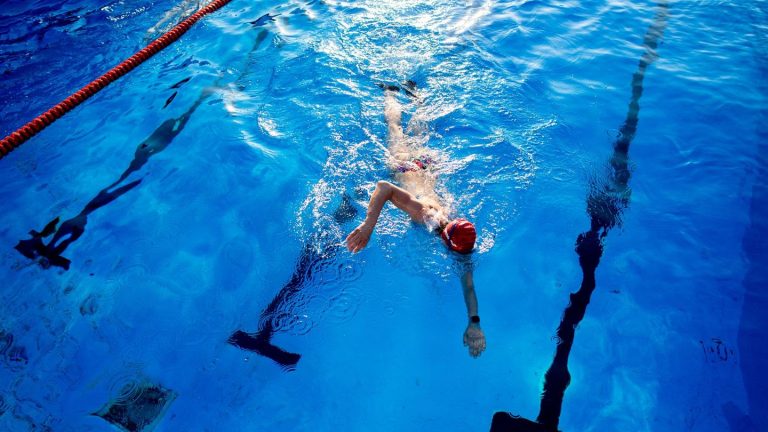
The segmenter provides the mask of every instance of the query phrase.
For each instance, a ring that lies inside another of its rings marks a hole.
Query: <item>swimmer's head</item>
[[[458,218],[448,223],[441,232],[441,237],[449,248],[454,251],[464,254],[468,254],[473,250],[476,238],[476,230],[474,225],[466,219]]]

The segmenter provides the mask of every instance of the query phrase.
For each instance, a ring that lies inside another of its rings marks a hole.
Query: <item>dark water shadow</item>
[[[46,224],[42,230],[29,230],[31,238],[20,241],[14,248],[27,258],[35,261],[43,268],[58,267],[68,271],[72,261],[62,255],[71,244],[75,242],[84,234],[89,214],[109,204],[140,184],[142,179],[126,182],[128,177],[142,168],[152,156],[165,150],[182,131],[191,117],[198,108],[220,84],[220,79],[211,87],[206,89],[187,111],[178,117],[166,120],[146,139],[140,143],[130,164],[117,180],[103,189],[75,216],[59,224],[60,217],[55,218]],[[265,40],[268,34],[267,29],[260,29],[254,39],[253,45],[246,55],[249,60],[246,68],[235,81],[240,81],[249,71],[248,67],[251,62],[251,58]],[[166,100],[163,109],[170,105],[175,99],[180,88],[192,79],[187,77],[168,87],[174,91]],[[273,16],[267,14],[256,21],[261,27],[272,21]],[[196,60],[187,59],[182,65],[184,67],[196,62]],[[46,242],[45,238],[53,237]]]
[[[71,264],[71,260],[61,255],[84,234],[88,220],[88,216],[95,211],[109,204],[140,184],[142,179],[127,181],[128,177],[132,174],[140,171],[151,157],[165,150],[182,131],[195,111],[211,93],[206,89],[188,110],[178,117],[166,120],[154,130],[152,134],[138,145],[133,159],[117,180],[98,192],[77,215],[64,221],[59,226],[60,217],[55,218],[46,224],[42,231],[30,230],[31,238],[20,241],[14,248],[27,258],[37,261],[41,267],[46,268],[53,266],[68,270]],[[53,236],[47,243],[43,239]]]

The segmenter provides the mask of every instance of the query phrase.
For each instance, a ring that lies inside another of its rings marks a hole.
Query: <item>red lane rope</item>
[[[38,116],[0,141],[0,159],[31,138],[55,121],[98,92],[165,48],[178,39],[202,17],[215,11],[227,4],[232,0],[215,0],[186,19],[139,51],[84,87],[74,93],[44,113]]]

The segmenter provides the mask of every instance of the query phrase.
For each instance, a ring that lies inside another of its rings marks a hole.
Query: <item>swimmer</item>
[[[466,219],[451,217],[435,191],[436,176],[432,168],[435,162],[429,155],[429,150],[404,134],[401,123],[402,108],[395,96],[400,88],[396,86],[381,86],[385,92],[384,112],[388,127],[388,147],[390,159],[389,163],[399,186],[386,181],[378,181],[369,203],[365,220],[346,237],[346,245],[349,251],[356,253],[363,249],[368,243],[384,205],[389,201],[407,214],[416,222],[422,224],[439,236],[448,248],[457,254],[460,259],[468,261],[468,256],[473,250],[476,238],[475,226]],[[461,281],[468,319],[468,324],[463,336],[463,341],[472,357],[477,357],[486,349],[486,340],[480,324],[472,270],[466,266]],[[415,85],[409,81],[406,85],[406,94],[412,97],[415,93]]]

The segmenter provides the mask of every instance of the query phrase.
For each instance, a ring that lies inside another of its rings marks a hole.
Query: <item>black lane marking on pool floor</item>
[[[275,321],[281,311],[285,310],[303,290],[312,269],[316,270],[333,264],[338,253],[343,247],[336,242],[327,240],[319,234],[312,237],[304,246],[295,266],[291,277],[269,304],[262,312],[259,319],[259,330],[254,333],[248,333],[242,330],[237,330],[228,338],[228,343],[271,359],[287,370],[293,370],[301,357],[300,354],[288,352],[272,344],[271,339],[276,331]],[[357,210],[352,204],[348,195],[344,194],[341,202],[334,214],[334,219],[340,226],[356,217]]]
[[[622,211],[629,205],[629,191],[628,182],[631,174],[628,162],[628,150],[637,130],[639,110],[639,101],[643,92],[643,81],[646,69],[657,57],[656,49],[667,25],[668,6],[666,0],[658,2],[657,13],[643,40],[645,51],[632,78],[632,95],[626,119],[619,132],[613,146],[613,153],[608,163],[609,173],[606,181],[591,185],[587,201],[587,211],[590,217],[590,230],[577,236],[576,249],[583,276],[580,288],[576,293],[570,294],[569,301],[556,332],[557,347],[552,363],[545,374],[539,414],[535,422],[506,412],[496,412],[492,418],[491,432],[520,432],[557,431],[564,395],[571,378],[568,368],[568,359],[574,340],[576,328],[583,318],[596,285],[595,273],[603,251],[603,240],[610,229],[620,224]]]

